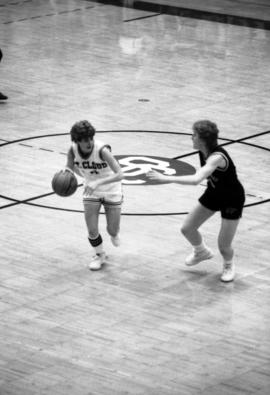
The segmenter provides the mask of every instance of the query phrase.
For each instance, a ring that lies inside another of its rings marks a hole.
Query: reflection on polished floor
[[[0,393],[4,395],[91,395],[244,395],[248,394],[265,395],[270,392],[270,333],[269,203],[270,191],[267,175],[270,169],[269,151],[270,99],[269,63],[270,59],[269,2],[265,0],[211,0],[87,1],[83,0],[9,1],[0,0],[0,30],[3,58],[0,65],[0,91],[8,95],[8,100],[0,102],[1,131],[0,142],[1,185],[0,200],[1,232],[1,279]],[[191,126],[197,119],[208,118],[216,122],[220,129],[220,139],[234,160],[247,194],[245,211],[235,241],[236,280],[225,285],[219,281],[222,263],[216,240],[221,218],[216,214],[202,229],[207,242],[215,252],[214,258],[193,268],[186,267],[183,262],[190,249],[179,230],[185,216],[205,188],[174,185],[145,185],[144,172],[149,161],[166,167],[168,163],[183,169],[198,168],[199,160],[191,145]],[[71,198],[60,198],[51,192],[51,176],[65,164],[65,156],[70,143],[68,134],[72,124],[79,119],[89,119],[97,129],[101,139],[110,144],[114,153],[128,170],[131,158],[140,157],[140,166],[132,171],[141,175],[132,184],[130,174],[126,176],[121,232],[122,244],[120,248],[113,247],[106,232],[105,217],[101,215],[101,231],[109,258],[102,271],[94,273],[86,269],[92,253],[88,244],[82,211],[81,186]]]

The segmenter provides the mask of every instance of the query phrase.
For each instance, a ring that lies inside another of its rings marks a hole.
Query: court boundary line
[[[244,141],[252,138],[259,137],[270,133],[270,130],[267,131],[255,134],[245,137],[234,140],[226,138],[218,137],[219,140],[224,140],[228,142],[221,144],[218,145],[224,147],[225,146],[237,143],[240,143],[244,145],[248,145],[256,148],[261,149],[268,151],[270,151],[270,148],[260,146],[256,144],[248,143],[247,143]],[[187,154],[182,155],[172,158],[173,159],[178,159],[196,154],[198,153],[198,151],[194,151],[194,152]]]
[[[51,12],[43,15],[39,15],[22,18],[18,19],[1,22],[2,25],[7,25],[15,23],[29,21],[46,17],[50,17],[59,16],[85,10],[92,9],[96,7],[96,5],[89,5],[89,6],[77,8],[75,8],[71,10],[67,10],[56,12]],[[19,2],[15,3],[9,3],[8,5],[16,5],[21,3]],[[24,2],[30,2],[33,0],[25,1]],[[6,6],[5,4],[3,7]],[[102,6],[104,5],[102,4],[101,4]]]
[[[158,3],[149,2],[145,1],[137,0],[131,5],[125,4],[123,0],[90,0],[93,2],[106,5],[110,5],[144,11],[170,15],[181,17],[208,21],[216,23],[221,23],[236,26],[266,30],[270,30],[270,20],[257,18],[253,18],[248,16],[233,15],[233,14],[210,11],[199,9],[190,8],[174,5],[170,5],[162,4],[162,0]]]
[[[84,210],[70,209],[66,208],[56,207],[46,205],[31,203],[31,201],[36,200],[55,194],[55,192],[50,192],[50,193],[23,200],[19,200],[1,195],[0,194],[0,198],[2,198],[14,202],[3,206],[0,206],[0,210],[6,208],[12,207],[18,205],[23,204],[39,208],[43,208],[53,210],[70,212],[77,213],[84,213]],[[155,213],[121,213],[121,216],[171,216],[175,215],[176,216],[189,214],[187,210],[186,212],[177,212]],[[263,204],[270,202],[270,198],[260,201],[244,205],[244,208],[247,208]],[[106,213],[102,211],[100,214],[104,215]]]
[[[123,20],[124,23],[131,22],[138,20],[146,19],[162,15],[162,13],[157,13],[149,15],[146,16],[138,17],[126,20]]]
[[[34,200],[40,199],[52,195],[56,192],[50,192],[45,194],[39,195],[28,199],[20,200],[1,195],[0,194],[0,198],[1,198],[14,202],[3,206],[0,206],[0,210],[6,208],[12,207],[16,205],[24,204],[37,207],[65,211],[74,212],[78,212],[83,213],[84,211],[80,210],[76,210],[49,206],[31,203]],[[269,131],[262,132],[234,140],[220,137],[219,140],[226,140],[227,142],[223,144],[220,144],[220,146],[224,146],[237,143],[247,144],[253,146],[256,148],[261,148],[270,151],[268,148],[255,145],[249,143],[245,143],[244,141],[255,137],[259,137],[270,133],[270,129]],[[182,135],[186,135],[191,136],[191,133],[183,132],[177,133],[173,132],[157,131],[135,130],[108,130],[104,131],[99,131],[96,133],[152,133],[163,134]],[[50,134],[37,136],[28,137],[11,141],[7,141],[4,143],[0,144],[0,147],[33,139],[69,135],[69,133]],[[189,212],[171,212],[169,213],[123,213],[120,215],[127,216],[154,216],[177,215],[184,215]],[[254,206],[266,203],[270,201],[270,199],[264,199],[264,200],[248,204],[244,206],[245,208]],[[197,154],[199,151],[193,151],[193,152],[175,157],[170,159],[175,160],[185,157]],[[80,186],[83,184],[79,184],[79,188]]]

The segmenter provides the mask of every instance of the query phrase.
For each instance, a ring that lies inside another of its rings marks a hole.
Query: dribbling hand
[[[97,187],[99,185],[95,182],[91,182],[91,184],[86,185],[84,189],[84,193],[88,195],[91,195]]]
[[[69,172],[73,174],[74,174],[74,171],[68,167],[66,167],[61,171],[65,172]]]

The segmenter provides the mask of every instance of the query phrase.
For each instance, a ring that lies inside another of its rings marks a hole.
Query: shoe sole
[[[102,266],[102,265],[98,268],[93,268],[89,267],[89,270],[93,271],[97,271],[101,270]]]
[[[234,278],[236,277],[231,278],[233,279],[225,280],[221,278],[220,279],[221,282],[226,283],[234,281]]]
[[[92,268],[89,266],[88,265],[89,270],[94,271],[98,271],[102,269],[102,265],[105,263],[108,258],[108,257],[109,256],[105,255],[101,263],[101,266],[98,268]]]
[[[211,253],[209,256],[202,259],[197,262],[193,263],[190,264],[185,262],[186,266],[191,267],[196,265],[203,261],[211,259],[214,257],[214,254]]]

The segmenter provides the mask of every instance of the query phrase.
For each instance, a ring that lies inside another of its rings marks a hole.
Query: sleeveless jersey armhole
[[[221,152],[215,152],[211,154],[211,156],[214,155],[219,155],[224,159],[225,163],[225,165],[221,167],[222,166],[218,166],[217,169],[217,170],[221,171],[225,171],[227,170],[229,165],[229,161],[225,154],[224,154]]]

